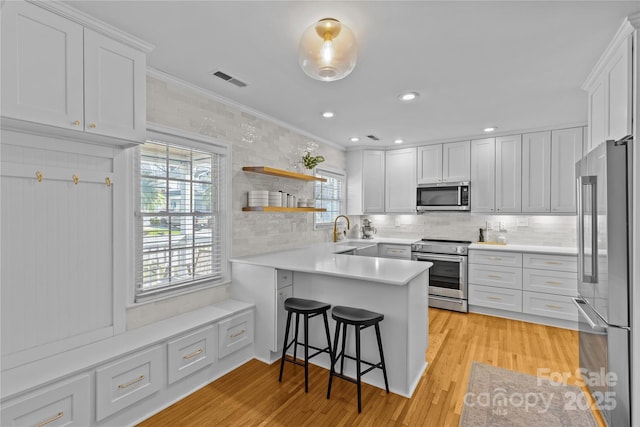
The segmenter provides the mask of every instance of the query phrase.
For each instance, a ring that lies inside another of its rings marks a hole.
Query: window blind
[[[344,199],[345,177],[343,173],[325,170],[318,168],[315,174],[328,180],[325,182],[316,181],[315,188],[315,208],[325,208],[327,212],[316,212],[314,217],[315,227],[324,227],[329,226],[333,227],[333,222],[336,216],[344,213]]]

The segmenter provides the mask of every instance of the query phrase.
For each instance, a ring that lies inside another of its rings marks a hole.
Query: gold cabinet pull
[[[488,258],[488,259],[493,260],[502,260],[502,258],[500,257],[491,256],[489,257]]]
[[[105,183],[107,187],[110,187],[112,184],[111,179],[108,177],[105,178]]]
[[[562,307],[557,305],[547,304],[546,303],[546,307],[553,309],[561,309]]]
[[[553,261],[546,261],[546,264],[555,265],[559,265],[563,264],[561,262]]]
[[[35,176],[36,174],[36,178],[38,182],[42,182],[43,176],[41,172],[42,171],[36,171]]]
[[[82,123],[78,120],[76,120],[72,123],[76,126],[78,126]]]
[[[92,122],[92,123],[89,124],[89,127],[92,128],[96,128],[96,124]]]
[[[78,175],[74,174],[72,177],[72,179],[75,185],[77,185],[79,183],[79,179]]]
[[[499,297],[488,296],[487,299],[495,301],[500,301],[503,299]]]
[[[241,331],[235,334],[232,334],[228,337],[233,338],[243,335],[245,332],[245,330],[241,330]]]
[[[186,355],[183,356],[183,359],[187,359],[187,360],[192,358],[198,355],[203,353],[203,351],[202,349],[198,349],[198,350],[190,354]]]
[[[140,375],[139,377],[127,383],[118,385],[118,388],[122,389],[127,388],[132,385],[141,381],[145,379],[145,377],[144,375]]]
[[[496,275],[488,275],[489,278],[500,279],[502,278],[502,276]]]
[[[547,281],[544,283],[551,285],[560,285],[563,283],[556,281]]]
[[[36,425],[36,427],[42,427],[55,421],[63,417],[64,415],[65,414],[61,411],[56,415]]]

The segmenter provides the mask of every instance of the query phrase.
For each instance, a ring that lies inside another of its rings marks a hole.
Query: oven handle
[[[464,258],[463,256],[447,255],[425,254],[413,253],[413,259],[417,261],[429,261],[433,260],[438,261],[456,261],[461,262]]]

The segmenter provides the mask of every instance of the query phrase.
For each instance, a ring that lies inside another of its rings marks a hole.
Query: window
[[[227,236],[225,170],[226,156],[218,152],[181,146],[157,140],[149,140],[139,148],[139,208],[136,225],[137,240],[136,287],[135,298],[137,302],[188,288],[222,282],[227,279]]]
[[[344,213],[344,199],[345,177],[344,173],[330,171],[317,168],[315,174],[328,180],[326,182],[316,181],[315,186],[315,208],[325,208],[327,212],[316,212],[314,218],[315,228],[332,227],[336,216]]]

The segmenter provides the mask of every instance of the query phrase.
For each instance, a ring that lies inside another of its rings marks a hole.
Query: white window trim
[[[347,199],[346,201],[347,181],[348,178],[345,170],[336,169],[328,167],[316,167],[315,172],[316,175],[322,175],[322,172],[342,176],[343,180],[343,186],[341,196],[341,209],[339,213],[341,215],[346,215],[346,207]],[[333,227],[333,223],[325,223],[317,224],[315,218],[315,212],[314,215],[314,230],[325,230]],[[315,196],[315,185],[314,187],[314,198]]]
[[[128,246],[133,256],[129,258],[131,260],[126,267],[130,281],[126,308],[135,307],[209,288],[227,285],[231,280],[231,270],[229,261],[232,251],[232,217],[231,213],[232,201],[232,152],[230,144],[216,139],[195,133],[154,123],[147,123],[147,132],[146,139],[155,140],[160,142],[182,146],[199,150],[209,151],[223,156],[225,171],[224,181],[225,225],[222,231],[222,238],[226,243],[224,247],[223,279],[212,283],[206,279],[191,286],[166,292],[153,297],[149,297],[141,301],[136,301],[136,271],[137,255],[136,250],[137,246],[135,228],[135,216],[139,208],[138,165],[135,160],[137,156],[134,150],[129,150],[131,176],[129,190],[129,200],[132,200],[132,209],[128,221],[128,227],[134,237]]]

